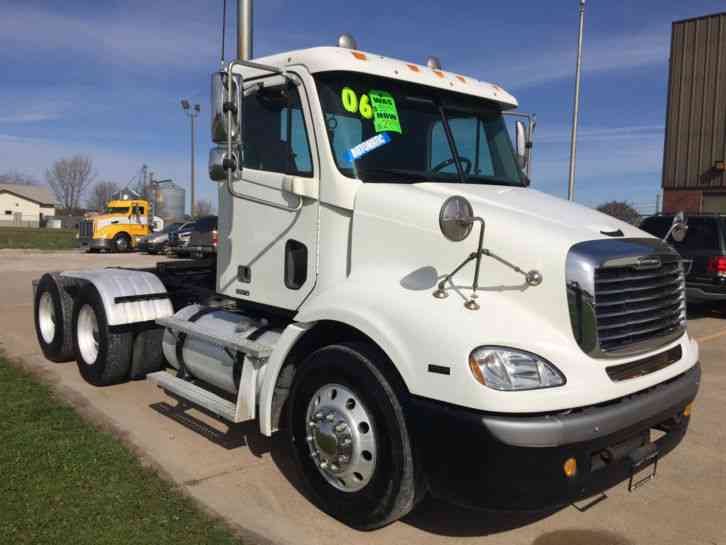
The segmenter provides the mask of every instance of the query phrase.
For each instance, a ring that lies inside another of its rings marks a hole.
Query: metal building
[[[185,189],[177,185],[171,180],[153,181],[153,189],[154,213],[168,222],[174,220],[182,220],[185,215]]]
[[[726,212],[726,12],[697,18],[674,22],[672,26],[670,65],[663,173],[663,208],[665,212],[683,210],[687,212]]]

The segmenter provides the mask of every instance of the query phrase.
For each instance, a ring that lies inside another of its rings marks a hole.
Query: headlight
[[[534,354],[510,348],[487,346],[483,346],[472,351],[469,358],[469,367],[475,379],[480,383],[493,389],[506,391],[538,389],[559,386],[565,384],[565,377],[557,368],[542,358]]]

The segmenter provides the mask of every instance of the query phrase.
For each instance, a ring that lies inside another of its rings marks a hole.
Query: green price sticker
[[[374,130],[378,133],[383,132],[393,132],[402,133],[401,127],[394,98],[389,92],[378,90],[372,90],[368,93],[373,112]]]

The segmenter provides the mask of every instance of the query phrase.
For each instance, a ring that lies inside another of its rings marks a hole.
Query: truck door
[[[290,310],[297,309],[313,288],[316,278],[318,203],[315,198],[305,197],[299,210],[293,211],[301,198],[284,190],[293,180],[298,187],[317,187],[317,155],[314,148],[308,103],[304,89],[277,75],[245,82],[241,162],[243,166],[242,179],[234,182],[235,192],[264,202],[255,202],[230,195],[224,184],[220,184],[219,204],[218,291],[231,297]],[[281,209],[266,203],[276,203]]]

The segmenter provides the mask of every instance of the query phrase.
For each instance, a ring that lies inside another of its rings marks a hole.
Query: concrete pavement
[[[581,514],[572,506],[549,515],[520,515],[470,512],[429,499],[407,518],[378,531],[366,533],[353,531],[320,512],[304,497],[291,466],[285,439],[279,434],[270,439],[258,434],[254,421],[230,427],[193,410],[181,413],[164,393],[144,380],[105,388],[93,388],[80,378],[75,363],[55,364],[45,360],[37,347],[32,320],[32,281],[46,271],[90,268],[113,265],[146,267],[159,259],[151,256],[82,254],[75,252],[48,253],[0,250],[0,348],[19,358],[93,419],[112,428],[145,462],[150,463],[206,507],[255,540],[297,545],[420,544],[480,544],[537,545],[726,544],[726,428],[722,419],[726,418],[726,307],[723,315],[713,312],[695,314],[690,321],[690,334],[701,339],[703,383],[689,432],[683,444],[659,463],[657,479],[630,495],[623,484],[608,492],[608,500]]]

